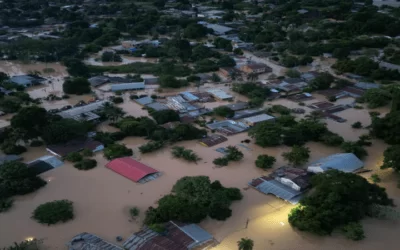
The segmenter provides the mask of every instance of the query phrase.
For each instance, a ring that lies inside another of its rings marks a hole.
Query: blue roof
[[[33,77],[28,75],[17,75],[19,76],[14,76],[10,78],[10,81],[16,84],[26,86],[31,85],[35,83],[38,83],[43,81],[42,79]]]
[[[138,104],[142,105],[146,105],[152,103],[153,103],[154,100],[150,97],[142,97],[144,98],[140,98],[135,100]]]
[[[111,91],[118,91],[129,90],[144,89],[145,87],[145,86],[144,82],[134,82],[132,83],[127,83],[115,84],[111,85]]]
[[[258,178],[263,181],[263,182],[256,186],[253,186],[255,188],[261,192],[267,194],[272,194],[279,198],[280,198],[289,202],[293,204],[297,204],[301,198],[301,195],[303,192],[295,190],[279,182],[274,179],[268,180],[262,178]],[[251,183],[253,182],[249,182],[249,185],[252,186],[252,184]]]
[[[199,100],[199,98],[191,93],[189,92],[182,92],[180,93],[186,100],[191,101],[195,101]]]
[[[339,154],[334,154],[324,158],[318,160],[310,165],[309,167],[319,167],[324,171],[326,171],[330,169],[334,169],[339,170],[345,172],[353,172],[358,169],[362,168],[364,165],[364,163],[352,153],[337,153]]]
[[[206,231],[197,225],[195,224],[190,224],[179,228],[182,230],[182,231],[192,238],[195,242],[188,246],[188,249],[191,249],[191,247],[200,243],[208,241],[214,238]]]

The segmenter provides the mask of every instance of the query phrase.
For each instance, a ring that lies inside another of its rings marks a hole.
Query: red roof
[[[106,167],[127,178],[136,182],[138,182],[143,178],[150,174],[157,173],[158,171],[135,160],[129,157],[125,157],[121,158],[118,158],[113,160],[106,164]]]

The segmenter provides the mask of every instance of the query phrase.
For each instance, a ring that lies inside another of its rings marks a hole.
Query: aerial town
[[[0,9],[0,249],[9,250],[298,250],[398,250],[400,225],[400,86],[400,2],[392,0],[107,0],[1,0]]]

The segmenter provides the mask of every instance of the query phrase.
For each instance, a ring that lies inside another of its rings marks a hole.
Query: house
[[[140,183],[145,183],[152,180],[156,179],[160,174],[158,171],[142,163],[137,161],[130,157],[125,157],[121,158],[117,158],[113,160],[106,164],[106,167],[123,176],[135,182]]]
[[[379,63],[379,67],[382,68],[389,70],[396,70],[400,72],[400,65],[390,63],[382,61],[380,62]]]
[[[81,151],[85,149],[91,150],[92,152],[96,152],[100,151],[104,149],[104,145],[101,143],[97,141],[87,138],[81,138],[83,139],[78,139],[72,140],[66,143],[58,144],[48,145],[46,149],[50,153],[59,157],[64,157],[71,153]]]
[[[275,196],[291,203],[292,204],[297,204],[301,198],[303,196],[301,196],[303,192],[295,190],[287,185],[283,184],[272,177],[263,176],[252,180],[252,181],[248,183],[249,185],[250,186],[261,192],[265,194],[271,194]]]
[[[351,73],[346,73],[342,75],[344,75],[344,76],[350,79],[357,80],[361,80],[363,77],[359,75]]]
[[[308,166],[308,171],[314,173],[319,173],[324,172],[331,169],[334,169],[345,172],[354,172],[359,169],[361,169],[364,165],[364,163],[352,153],[337,153],[339,154],[334,154],[327,157],[321,159],[315,162]]]
[[[287,95],[297,94],[302,92],[302,90],[308,86],[308,82],[307,84],[303,79],[299,78],[286,78],[281,81],[279,84],[272,86],[283,91]]]
[[[19,75],[15,76],[12,76],[9,80],[10,82],[21,86],[28,87],[37,85],[41,84],[46,80],[43,78],[38,76],[32,75]]]
[[[234,111],[238,111],[243,110],[249,108],[249,103],[247,102],[236,102],[238,103],[228,104],[224,106],[227,107]]]
[[[245,118],[261,114],[262,114],[266,111],[262,108],[257,108],[253,109],[248,109],[236,111],[233,117],[231,117],[232,120],[236,120]]]
[[[91,249],[96,250],[94,249],[109,250],[123,250],[123,248],[108,242],[95,235],[84,232],[77,235],[73,237],[71,241],[66,244],[68,248],[68,250],[87,250]]]
[[[243,132],[249,129],[249,126],[241,122],[237,122],[232,120],[222,120],[224,121],[219,121],[211,123],[206,124],[206,125],[209,129],[214,130],[220,133],[228,136],[231,135]]]
[[[104,76],[95,76],[88,79],[88,80],[92,87],[97,87],[106,83],[110,82],[110,79],[108,77]]]
[[[181,92],[180,94],[186,101],[190,102],[194,102],[199,101],[199,98],[191,93],[189,92]]]
[[[148,96],[137,99],[134,100],[135,102],[142,106],[145,106],[154,102],[154,101],[155,100],[150,97],[146,97]]]
[[[242,71],[247,74],[259,74],[268,73],[272,72],[272,68],[268,67],[266,64],[260,63],[249,63],[245,65],[244,65],[240,68],[241,70]]]
[[[271,121],[275,121],[275,117],[265,114],[261,114],[259,115],[250,117],[243,119],[243,122],[249,126],[254,126],[262,122]]]
[[[306,82],[309,83],[315,79],[319,74],[320,73],[313,71],[309,71],[311,72],[308,72],[301,74],[300,78]]]
[[[27,163],[27,167],[33,170],[35,173],[37,175],[61,166],[63,165],[63,162],[56,157],[54,156],[46,155],[48,156],[43,156],[36,159],[32,161]]]
[[[215,99],[223,101],[233,100],[233,96],[228,94],[224,91],[220,89],[210,89],[205,92],[207,92],[212,95]]]
[[[148,108],[155,110],[155,111],[168,110],[169,108],[165,105],[161,103],[157,102],[154,102],[146,105],[144,105]]]
[[[124,249],[131,250],[148,250],[152,249],[156,250],[180,250],[203,249],[208,249],[217,244],[216,242],[210,234],[197,225],[195,224],[182,223],[174,221],[169,221],[163,225],[165,229],[165,232],[160,234],[147,227],[140,231],[134,234],[127,240],[123,244]]]
[[[205,25],[208,29],[212,29],[214,34],[218,36],[220,35],[224,35],[230,33],[235,32],[234,29],[233,29],[229,27],[217,24],[213,24],[207,23]]]
[[[144,81],[142,82],[136,82],[128,83],[112,84],[110,87],[113,92],[119,91],[136,90],[141,90],[145,89],[145,85]]]
[[[57,114],[66,119],[73,119],[79,121],[92,121],[96,120],[100,118],[100,116],[92,112],[102,109],[108,102],[107,100],[100,100],[95,102],[94,102],[83,106],[71,108],[72,109],[65,110],[58,113]]]
[[[199,141],[200,144],[207,147],[211,147],[224,142],[228,140],[227,138],[221,135],[215,134],[211,134],[211,135],[207,137],[200,140]]]
[[[361,89],[366,90],[371,89],[375,89],[380,88],[380,84],[367,82],[357,82],[354,86]]]
[[[285,185],[288,186],[293,189],[299,191],[303,191],[310,187],[310,174],[306,171],[308,170],[297,168],[284,166],[277,169],[270,174],[270,177],[272,177],[276,180]]]
[[[22,160],[22,157],[17,155],[4,155],[0,156],[0,166],[4,164],[5,163],[14,161],[18,161]]]
[[[235,68],[231,67],[223,67],[219,69],[219,71],[224,77],[229,78],[233,76],[234,75],[240,75],[241,72]]]

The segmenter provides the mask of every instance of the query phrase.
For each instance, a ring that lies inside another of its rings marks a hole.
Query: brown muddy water
[[[75,235],[84,232],[92,233],[116,244],[115,236],[121,236],[125,239],[141,227],[145,210],[150,206],[155,206],[158,199],[169,192],[176,181],[183,176],[207,175],[212,180],[220,180],[222,184],[228,187],[237,187],[241,189],[244,196],[243,200],[232,204],[233,216],[225,221],[205,220],[200,224],[222,243],[214,249],[221,250],[237,249],[236,242],[243,237],[253,238],[256,250],[274,249],[281,250],[357,249],[355,250],[398,249],[396,236],[400,233],[400,224],[396,221],[377,220],[371,219],[363,221],[367,238],[360,242],[351,242],[336,234],[331,237],[318,237],[293,230],[288,223],[287,214],[293,206],[272,196],[267,196],[247,187],[247,183],[252,179],[270,172],[257,169],[253,163],[259,154],[268,154],[277,157],[276,168],[286,164],[280,155],[290,149],[284,146],[265,149],[257,146],[252,142],[244,147],[240,145],[243,140],[248,138],[247,132],[228,137],[228,141],[210,148],[204,147],[194,141],[177,143],[193,150],[203,159],[196,164],[189,164],[181,160],[172,158],[169,147],[154,153],[140,155],[138,147],[147,141],[142,138],[127,138],[121,142],[133,149],[135,158],[163,173],[157,180],[142,184],[137,184],[105,168],[107,161],[100,153],[94,156],[98,163],[98,167],[88,171],[78,171],[68,161],[61,167],[42,174],[42,178],[48,181],[48,185],[32,194],[16,198],[14,206],[9,212],[0,214],[0,247],[32,237],[43,239],[46,249],[66,249],[65,243]],[[52,226],[41,225],[30,218],[32,211],[42,203],[60,199],[68,199],[74,202],[75,218],[69,222]],[[379,185],[387,188],[388,194],[400,205],[400,189],[396,188],[396,179],[391,170],[379,170],[386,145],[382,142],[374,141],[373,146],[367,148],[369,155],[365,160],[365,167],[373,172],[362,174],[368,179],[372,173],[378,173],[382,180]],[[353,130],[350,124],[360,120],[365,127],[371,122],[367,109],[358,110],[350,109],[337,114],[349,120],[342,124],[326,119],[329,128],[349,140],[357,140],[358,136],[367,130]],[[212,163],[213,159],[222,156],[214,149],[235,144],[244,154],[244,159],[237,163],[230,163],[228,167],[216,168]],[[311,161],[339,152],[338,148],[327,147],[317,143],[307,143],[311,151]],[[125,93],[124,103],[119,105],[130,115],[137,116],[148,115],[141,107],[129,99],[129,93]],[[38,157],[48,154],[43,147],[31,148],[22,155],[25,161],[30,161]],[[24,73],[33,68],[39,68],[45,66],[11,66],[0,62],[0,70],[10,66],[17,74]],[[296,103],[282,99],[278,99],[265,105],[280,104],[293,108],[300,106]],[[140,216],[135,220],[130,219],[128,210],[135,205],[140,209]],[[116,128],[103,124],[98,130],[112,132]],[[229,86],[217,85],[205,85],[200,88],[217,87],[229,91]],[[216,102],[205,104],[209,109],[228,102]],[[159,95],[172,95],[185,89],[165,91]],[[30,94],[39,96],[43,91],[35,88],[30,90]],[[316,94],[316,99],[306,102],[311,103],[326,99]],[[237,100],[245,101],[246,97],[235,95]],[[352,102],[352,99],[344,99],[337,102]],[[59,74],[65,74],[64,68],[59,68]],[[387,112],[387,108],[382,108],[381,113]],[[311,109],[303,107],[309,113]],[[193,86],[190,91],[197,90]],[[68,103],[71,100],[62,100]]]

